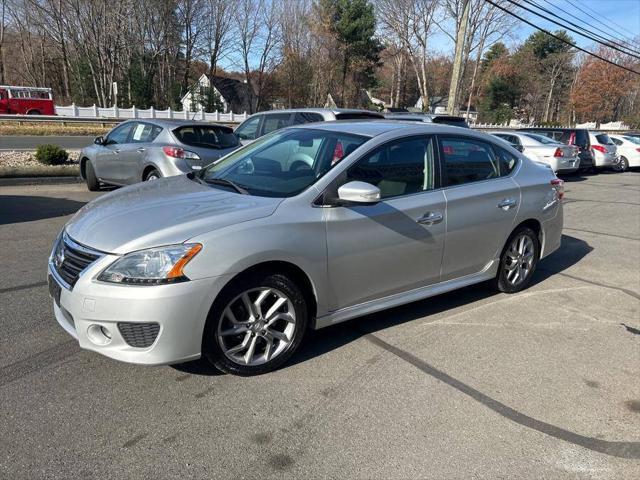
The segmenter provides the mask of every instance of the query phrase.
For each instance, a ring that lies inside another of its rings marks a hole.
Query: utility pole
[[[459,90],[461,81],[463,66],[463,55],[465,44],[467,40],[467,29],[469,20],[471,0],[463,0],[463,6],[462,17],[457,31],[454,61],[449,93],[447,107],[448,114],[456,116],[459,112]]]

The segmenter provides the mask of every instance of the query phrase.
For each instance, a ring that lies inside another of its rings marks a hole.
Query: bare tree
[[[233,25],[233,13],[238,6],[237,0],[206,0],[207,4],[205,10],[205,31],[203,36],[209,64],[208,77],[212,78],[216,75],[219,61],[223,58],[228,51],[231,43],[229,41]]]

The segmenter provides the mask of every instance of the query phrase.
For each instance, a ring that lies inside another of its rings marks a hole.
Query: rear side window
[[[295,125],[316,122],[321,122],[324,120],[323,116],[317,113],[309,112],[297,112],[294,117],[293,124]]]
[[[431,119],[433,123],[441,124],[445,124],[465,128],[470,128],[464,118],[460,117],[450,116],[435,116]]]
[[[622,145],[624,143],[620,140],[615,138],[611,138],[612,141],[618,146]]]
[[[162,128],[158,126],[147,123],[137,123],[133,129],[133,132],[131,138],[131,143],[146,143],[151,142],[159,135],[162,130]]]
[[[515,168],[518,162],[518,158],[506,150],[496,146],[493,147],[497,155],[499,163],[499,170],[500,176],[506,176],[510,174]]]
[[[291,114],[287,113],[285,114],[274,114],[266,115],[263,122],[261,135],[265,135],[288,126]]]
[[[380,147],[359,161],[347,171],[348,181],[362,181],[375,185],[380,189],[382,198],[387,198],[405,195],[433,189],[434,185],[434,145],[433,138],[419,137],[395,141]]]
[[[514,145],[519,145],[521,140],[517,137],[513,135],[503,134],[495,134],[493,135],[504,140]]]
[[[453,186],[500,177],[500,163],[491,146],[487,143],[470,138],[442,137],[441,142],[443,165],[443,174],[445,186]]]
[[[336,114],[336,120],[346,120],[369,119],[384,119],[383,115],[372,112],[351,112],[347,113],[340,113]]]
[[[603,145],[614,145],[614,144],[611,139],[607,134],[596,134],[595,137],[598,142],[599,143]]]
[[[185,126],[175,129],[174,132],[179,141],[187,145],[205,148],[231,148],[239,145],[238,140],[232,129],[218,126],[198,125]]]

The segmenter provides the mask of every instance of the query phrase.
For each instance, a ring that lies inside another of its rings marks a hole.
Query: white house
[[[213,86],[215,92],[219,95],[223,108],[224,113],[233,112],[237,113],[248,112],[254,110],[250,106],[251,98],[249,86],[246,82],[224,77],[214,76],[212,80],[204,73],[187,93],[182,97],[181,102],[183,110],[194,111],[194,105],[196,110],[200,111],[203,107],[199,92],[200,88],[208,88]]]

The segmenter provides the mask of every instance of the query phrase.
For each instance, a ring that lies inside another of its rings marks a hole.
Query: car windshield
[[[333,167],[366,141],[365,137],[339,132],[301,128],[288,130],[280,130],[265,136],[227,156],[200,172],[199,180],[220,186],[223,182],[230,183],[253,195],[272,197],[288,197],[298,194],[314,183]]]
[[[636,144],[640,145],[640,137],[623,136],[624,139],[633,143]]]
[[[211,148],[231,148],[239,145],[238,139],[231,128],[218,126],[198,125],[189,125],[180,127],[175,129],[174,133],[180,142],[184,144],[196,147]]]
[[[543,144],[559,144],[561,143],[553,139],[543,135],[534,134],[530,133],[525,133],[524,136],[528,137],[537,141]]]

